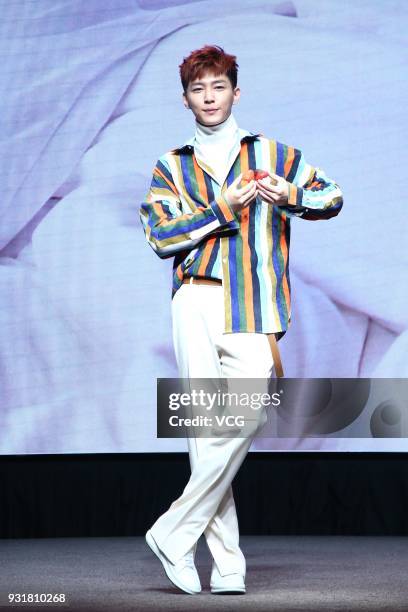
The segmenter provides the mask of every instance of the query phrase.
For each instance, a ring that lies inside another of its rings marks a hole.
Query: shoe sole
[[[241,587],[235,588],[230,588],[232,587],[228,588],[211,588],[211,593],[217,594],[221,594],[221,593],[225,594],[229,593],[230,594],[241,594],[246,593],[246,589]]]
[[[170,568],[167,566],[167,562],[163,558],[157,545],[154,539],[149,530],[148,530],[145,536],[145,540],[152,551],[159,559],[166,574],[171,583],[183,591],[189,594],[197,594],[201,591],[194,591],[190,589],[178,581],[177,577],[172,573]]]

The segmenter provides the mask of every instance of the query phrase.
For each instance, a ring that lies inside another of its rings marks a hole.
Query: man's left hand
[[[271,180],[268,176],[257,181],[259,194],[263,200],[273,205],[288,205],[288,192],[289,194],[288,182],[281,176],[272,173],[270,174]],[[271,184],[276,181],[276,184]]]

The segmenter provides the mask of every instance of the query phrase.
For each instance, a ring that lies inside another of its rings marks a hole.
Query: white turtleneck
[[[234,117],[231,113],[225,121],[215,126],[205,126],[201,124],[196,120],[196,127],[194,141],[194,145],[195,155],[212,169],[216,178],[220,185],[223,184],[233,162],[240,149],[240,137],[238,125]]]

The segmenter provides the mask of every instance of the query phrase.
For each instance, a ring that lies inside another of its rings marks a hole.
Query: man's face
[[[183,102],[185,107],[191,109],[197,121],[201,124],[207,126],[214,126],[225,121],[230,116],[232,105],[238,102],[240,95],[240,89],[237,87],[233,89],[230,81],[226,74],[215,75],[207,71],[201,78],[189,83],[186,93],[183,93]]]

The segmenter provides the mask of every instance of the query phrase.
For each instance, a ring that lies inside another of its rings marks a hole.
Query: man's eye
[[[224,87],[222,86],[217,86],[216,89],[224,89]]]

